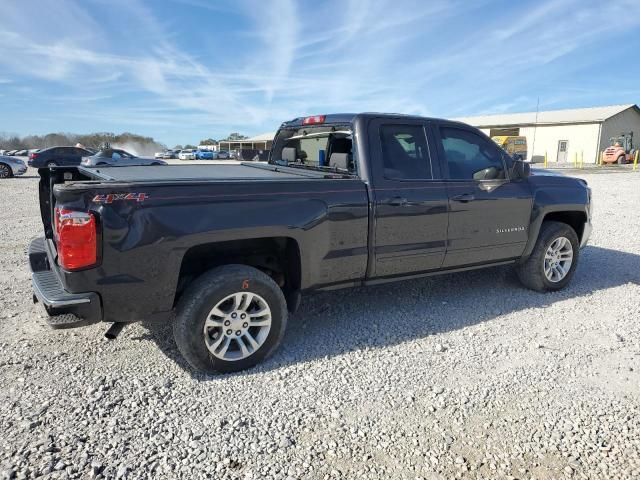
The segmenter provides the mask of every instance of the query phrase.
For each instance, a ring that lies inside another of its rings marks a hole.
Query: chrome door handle
[[[452,196],[452,200],[459,202],[463,202],[464,203],[475,200],[475,196],[474,195],[469,193],[468,193],[457,195],[453,197]]]
[[[388,205],[395,206],[404,206],[408,204],[408,200],[407,199],[403,197],[397,196],[398,197],[394,197],[388,201]]]

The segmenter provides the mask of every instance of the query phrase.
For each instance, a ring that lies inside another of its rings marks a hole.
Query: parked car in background
[[[182,150],[177,157],[181,160],[195,160],[196,158],[196,154],[194,150],[188,149],[184,149],[186,150]]]
[[[8,156],[0,156],[0,178],[9,178],[20,175],[24,174],[27,170],[27,166],[22,159],[14,158]]]
[[[79,166],[83,157],[94,155],[92,154],[94,153],[84,148],[74,147],[50,147],[52,148],[43,149],[29,155],[28,165],[35,168],[40,168],[60,166]]]
[[[179,150],[174,150],[170,149],[165,151],[162,158],[165,159],[177,159],[180,152]]]
[[[214,153],[213,151],[205,150],[197,150],[196,153],[196,159],[203,160],[213,160],[214,158]]]
[[[227,159],[231,158],[229,153],[230,152],[221,150],[217,152],[217,159]]]
[[[15,156],[27,156],[28,154],[28,150],[24,149],[20,150],[18,150],[15,154]]]
[[[152,165],[156,166],[163,165],[167,165],[167,163],[160,159],[154,158],[138,157],[120,149],[109,148],[101,150],[96,154],[82,158],[81,165],[89,167],[100,166],[139,166]]]
[[[15,154],[18,150],[10,150],[5,153],[6,156],[14,156]]]
[[[155,151],[154,158],[163,158],[163,156],[165,152],[166,151],[161,151],[163,152],[156,152]]]

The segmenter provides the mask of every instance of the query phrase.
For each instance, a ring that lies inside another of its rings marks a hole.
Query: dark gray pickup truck
[[[591,233],[591,191],[581,179],[532,173],[528,164],[514,160],[486,136],[468,125],[444,120],[388,114],[337,114],[300,118],[281,124],[268,162],[209,166],[194,165],[157,167],[63,167],[41,170],[40,198],[44,237],[33,240],[28,251],[36,299],[46,306],[51,326],[71,327],[99,321],[114,322],[108,333],[114,337],[125,323],[140,320],[173,321],[176,344],[191,366],[205,372],[229,372],[251,367],[273,353],[284,335],[288,312],[296,310],[303,292],[358,286],[512,263],[525,286],[541,292],[562,289],[570,280],[578,263],[579,251]]]

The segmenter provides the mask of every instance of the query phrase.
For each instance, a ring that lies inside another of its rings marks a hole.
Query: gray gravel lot
[[[50,330],[39,307],[31,303],[30,277],[25,258],[27,241],[41,232],[37,200],[37,181],[31,170],[28,176],[0,182],[0,474],[0,478],[167,478],[282,479],[369,478],[373,479],[508,478],[640,478],[640,173],[582,174],[595,191],[595,221],[591,245],[583,251],[573,284],[562,292],[543,295],[523,289],[509,267],[308,296],[290,323],[282,348],[264,364],[245,373],[207,378],[193,373],[179,357],[168,326],[137,324],[127,327],[114,343],[103,339],[104,325],[64,331]]]

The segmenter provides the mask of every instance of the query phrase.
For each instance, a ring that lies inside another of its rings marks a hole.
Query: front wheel
[[[624,155],[620,155],[617,160],[617,163],[620,164],[626,164],[626,157]]]
[[[536,244],[529,258],[516,269],[519,279],[526,287],[539,292],[560,290],[568,284],[574,273],[578,262],[579,252],[579,239],[574,229],[565,223],[553,221],[547,221],[542,224]]]
[[[12,177],[12,170],[8,165],[1,163],[0,164],[0,178],[8,178]]]
[[[226,265],[212,270],[199,277],[184,293],[177,306],[173,331],[176,343],[182,355],[193,368],[206,373],[225,373],[243,370],[255,366],[274,352],[283,338],[287,321],[287,309],[283,292],[269,276],[254,268],[242,265]]]

